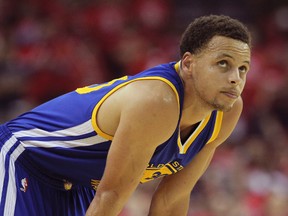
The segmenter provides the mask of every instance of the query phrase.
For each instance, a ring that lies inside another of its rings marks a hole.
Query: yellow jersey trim
[[[180,68],[180,61],[179,61],[174,65],[174,69],[178,72],[181,70],[179,70]]]
[[[220,131],[222,123],[223,115],[223,111],[217,111],[217,114],[216,118],[213,132],[211,137],[208,141],[207,144],[214,141],[217,137]]]
[[[177,90],[173,84],[168,80],[164,78],[155,76],[156,77],[152,76],[151,77],[147,77],[137,78],[121,84],[117,86],[105,95],[97,104],[94,108],[92,114],[92,119],[91,117],[92,123],[92,125],[97,134],[104,138],[108,140],[112,140],[113,138],[113,136],[106,133],[101,130],[97,124],[97,120],[96,119],[97,113],[100,107],[107,98],[115,92],[124,86],[135,81],[144,80],[160,80],[168,84],[172,89],[175,92],[177,100],[178,106],[178,110],[180,107],[180,101],[179,96]]]
[[[210,117],[211,117],[211,113],[204,119],[203,119],[195,130],[186,141],[183,146],[180,135],[180,128],[179,130],[178,141],[178,145],[180,153],[181,154],[186,154],[187,151],[189,147],[190,147],[197,137],[206,126],[209,121]]]
[[[123,77],[116,79],[114,79],[109,82],[102,84],[98,84],[92,87],[93,86],[88,86],[80,88],[77,88],[76,91],[78,94],[86,94],[91,92],[96,91],[104,87],[109,86],[116,82],[116,81],[123,80],[127,80],[128,78],[128,76],[123,76]]]

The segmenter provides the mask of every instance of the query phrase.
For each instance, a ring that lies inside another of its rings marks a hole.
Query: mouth
[[[237,91],[232,90],[228,91],[222,91],[220,92],[229,98],[233,99],[237,99],[240,95]]]

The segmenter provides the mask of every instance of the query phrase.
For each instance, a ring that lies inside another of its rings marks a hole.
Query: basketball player
[[[106,216],[117,216],[138,184],[158,178],[163,178],[152,199],[149,216],[182,216],[187,214],[190,194],[195,184],[207,168],[217,147],[226,140],[233,130],[242,111],[242,101],[241,97],[250,63],[250,34],[244,25],[238,21],[226,16],[211,15],[195,19],[188,27],[182,37],[180,47],[181,59],[177,62],[160,65],[144,71],[134,76],[126,76],[106,83],[83,87],[47,102],[24,114],[0,126],[0,147],[1,151],[0,164],[0,215],[59,216],[69,215]]]

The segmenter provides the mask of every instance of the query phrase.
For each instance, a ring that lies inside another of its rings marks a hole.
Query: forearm
[[[193,162],[186,167],[182,170],[175,174],[163,178],[153,196],[152,203],[151,202],[150,212],[149,216],[175,215],[186,216],[188,212],[189,206],[190,194],[198,180],[203,174],[207,168],[211,160],[214,153],[215,149],[211,148],[205,148],[197,155]]]
[[[121,211],[125,204],[126,199],[121,197],[118,193],[114,192],[115,191],[101,192],[99,191],[94,198],[89,207],[86,213],[86,216],[104,216],[102,215],[109,216],[117,216]]]
[[[178,200],[172,200],[168,201],[165,197],[162,196],[161,198],[156,196],[157,197],[153,197],[150,208],[149,212],[149,216],[176,216],[174,215],[181,216],[186,216],[188,213],[189,207],[190,195],[188,195]]]

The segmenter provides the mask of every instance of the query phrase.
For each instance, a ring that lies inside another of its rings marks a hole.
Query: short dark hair
[[[180,52],[181,58],[185,52],[189,52],[195,54],[205,47],[214,36],[223,36],[242,41],[242,42],[247,43],[251,48],[251,37],[250,33],[245,25],[239,21],[228,16],[220,15],[211,15],[207,16],[202,16],[198,18],[191,22],[184,32],[181,39],[180,44]]]

